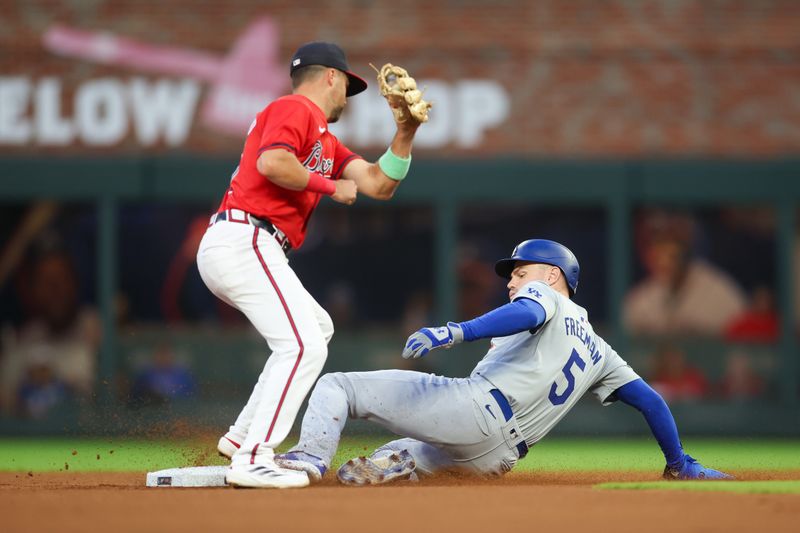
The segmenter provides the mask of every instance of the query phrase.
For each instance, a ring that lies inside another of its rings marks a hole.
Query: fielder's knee
[[[314,342],[304,346],[303,351],[303,365],[310,371],[314,371],[317,377],[320,374],[327,359],[328,351],[327,344],[320,342]]]
[[[319,321],[319,325],[326,344],[328,344],[333,336],[335,331],[333,322],[331,318],[326,314],[324,319]]]

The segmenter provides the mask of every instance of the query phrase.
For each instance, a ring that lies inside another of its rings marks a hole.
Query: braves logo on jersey
[[[330,172],[333,165],[333,158],[323,158],[323,146],[321,140],[318,139],[315,143],[309,155],[303,163],[303,166],[312,172],[315,172],[325,177],[330,177]]]

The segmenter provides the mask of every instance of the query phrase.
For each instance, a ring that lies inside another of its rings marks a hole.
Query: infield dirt
[[[51,531],[68,532],[215,531],[336,532],[447,532],[558,531],[671,532],[796,531],[800,520],[800,495],[757,495],[678,491],[594,490],[591,485],[607,481],[642,481],[659,479],[651,474],[592,472],[510,474],[503,479],[488,481],[451,477],[433,479],[418,483],[359,488],[340,486],[332,476],[321,484],[302,489],[268,490],[145,488],[145,473],[46,473],[0,472],[0,511],[4,532]],[[751,472],[737,472],[740,479],[799,479],[800,472]]]

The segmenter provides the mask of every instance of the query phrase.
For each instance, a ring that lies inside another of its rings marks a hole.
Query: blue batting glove
[[[448,322],[446,326],[432,328],[428,327],[420,329],[409,337],[401,356],[406,359],[412,358],[416,359],[425,355],[430,351],[439,348],[448,348],[455,344],[463,341],[463,331],[457,323],[452,322]]]

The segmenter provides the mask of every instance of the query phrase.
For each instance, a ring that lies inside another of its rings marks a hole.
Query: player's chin
[[[327,120],[328,124],[337,122],[341,116],[343,112],[344,106],[340,106],[332,110],[329,116]]]

